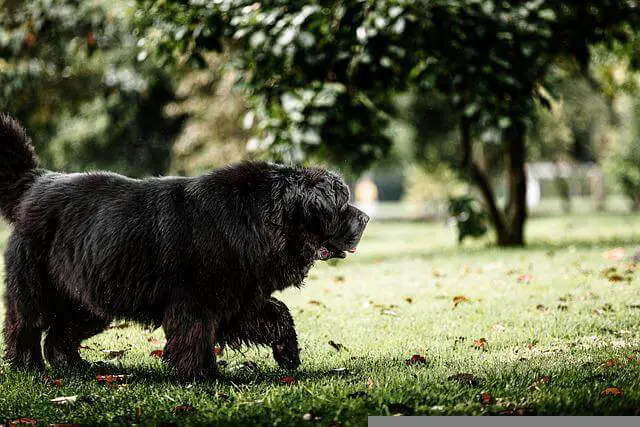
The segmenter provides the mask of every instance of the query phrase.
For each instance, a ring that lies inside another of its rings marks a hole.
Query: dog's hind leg
[[[286,369],[296,369],[300,364],[298,344],[294,322],[287,306],[276,298],[270,297],[258,308],[247,313],[243,313],[241,317],[225,324],[221,331],[220,342],[224,345],[238,346],[242,344],[249,344],[268,345],[272,347],[274,358],[280,367]]]
[[[39,270],[39,265],[29,245],[21,239],[19,235],[13,234],[10,239],[5,254],[6,283],[5,302],[6,311],[4,325],[5,358],[13,368],[18,369],[35,370],[44,368],[41,345],[42,328],[43,324],[42,313],[42,291]]]
[[[96,315],[82,308],[75,306],[72,302],[57,304],[56,314],[52,315],[44,343],[44,353],[47,360],[53,367],[74,367],[79,368],[87,366],[88,362],[84,361],[79,354],[79,346],[82,341],[103,331],[111,320]]]
[[[216,340],[216,336],[219,323],[209,308],[204,306],[196,299],[178,290],[171,297],[165,310],[162,324],[167,340],[164,352],[164,360],[175,372],[180,378],[190,380],[216,377],[217,372],[216,358],[213,352]]]

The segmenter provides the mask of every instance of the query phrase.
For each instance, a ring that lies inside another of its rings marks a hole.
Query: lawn
[[[147,331],[135,325],[120,325],[84,343],[82,352],[87,359],[100,363],[89,372],[13,373],[4,366],[0,381],[0,421],[27,417],[43,423],[198,424],[305,424],[310,418],[321,424],[364,425],[368,415],[407,414],[639,414],[640,410],[640,283],[627,259],[640,241],[640,217],[613,213],[539,217],[531,220],[528,230],[530,245],[527,249],[498,250],[478,241],[457,247],[453,231],[442,224],[372,222],[356,255],[334,265],[322,264],[313,269],[304,288],[281,293],[295,317],[302,349],[302,367],[292,374],[278,370],[267,348],[225,353],[221,357],[223,377],[216,382],[183,384],[169,380],[161,362],[149,354],[162,346],[163,331]],[[110,383],[97,381],[96,374],[126,374]],[[54,405],[51,400],[63,396],[76,396],[75,402]],[[105,350],[124,350],[122,357],[108,360]]]

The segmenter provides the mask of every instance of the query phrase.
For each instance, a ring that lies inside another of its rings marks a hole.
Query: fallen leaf
[[[616,387],[606,387],[600,394],[601,397],[610,396],[618,397],[623,396],[623,391]]]
[[[342,344],[334,342],[335,341],[331,340],[327,343],[337,351],[340,351],[346,348],[342,345]]]
[[[281,382],[286,384],[289,385],[293,384],[295,382],[295,378],[291,376],[288,376],[281,378],[280,381]]]
[[[418,354],[414,354],[411,358],[405,361],[405,363],[407,366],[419,364],[426,364],[426,358]]]
[[[479,397],[480,403],[482,403],[484,405],[489,405],[493,403],[493,397],[487,392],[482,392]]]
[[[551,381],[551,377],[549,376],[543,376],[528,386],[528,389],[534,389],[539,390],[539,386],[546,384]]]
[[[517,282],[519,283],[530,284],[533,279],[533,276],[528,274],[523,274],[517,277]]]
[[[454,296],[452,300],[454,305],[454,310],[459,304],[464,303],[472,301],[467,297],[463,295],[457,295],[459,296]]]
[[[310,299],[308,303],[312,305],[323,306],[325,305],[320,301],[315,299],[312,299],[311,301]]]
[[[106,349],[108,350],[102,350],[102,353],[105,354],[105,355],[107,359],[111,359],[122,358],[127,350],[112,350]]]
[[[305,421],[317,421],[321,419],[321,417],[317,415],[315,411],[312,409],[310,410],[302,416],[302,419]]]
[[[72,404],[76,402],[77,400],[77,395],[72,395],[74,396],[63,396],[51,399],[52,404],[61,405]]]
[[[331,374],[336,374],[340,375],[348,373],[348,369],[345,367],[338,367],[340,368],[335,368],[330,370],[328,373]]]
[[[13,420],[9,421],[8,420],[7,426],[9,427],[21,425],[35,425],[39,422],[38,421],[34,419],[24,417]]]
[[[215,346],[213,351],[214,355],[218,356],[223,354],[224,350],[223,347],[219,346]]]
[[[545,305],[541,304],[538,304],[536,307],[537,310],[542,311],[547,311],[548,309]]]
[[[115,375],[113,374],[100,374],[96,375],[96,382],[102,382],[107,384],[120,383],[125,382],[128,376],[129,375],[119,374]]]
[[[166,345],[166,340],[162,340],[157,338],[150,338],[146,341],[151,344],[155,346],[162,346]]]
[[[610,261],[617,261],[622,260],[625,256],[625,252],[624,248],[619,247],[609,250],[608,250],[602,253],[603,258]]]
[[[611,274],[606,278],[611,282],[618,282],[626,280],[624,279],[626,278],[621,275],[617,274]]]
[[[480,339],[476,339],[473,341],[473,345],[477,348],[483,351],[487,351],[487,346],[488,344],[485,338],[478,338]]]
[[[59,378],[54,380],[54,384],[56,388],[61,388],[62,384],[62,380]]]
[[[375,384],[374,380],[370,377],[368,378],[367,379],[367,388],[371,389],[374,388]]]
[[[466,385],[474,387],[478,385],[479,383],[478,379],[473,374],[469,373],[461,373],[453,375],[452,375],[447,379],[450,380],[457,381]]]
[[[409,297],[406,297],[405,300],[406,302],[411,304],[413,302],[413,298]]]
[[[338,275],[334,277],[334,281],[337,282],[343,282],[345,281],[345,277],[342,275]]]
[[[184,412],[192,412],[197,410],[192,406],[190,405],[179,405],[174,407],[169,411],[174,414]]]
[[[151,357],[160,358],[162,358],[164,353],[165,352],[161,349],[155,349],[157,350],[153,350],[150,354]]]

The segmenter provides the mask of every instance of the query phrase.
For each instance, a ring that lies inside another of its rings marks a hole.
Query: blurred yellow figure
[[[378,197],[378,190],[376,185],[369,175],[364,175],[358,182],[355,187],[355,202],[356,206],[372,218],[374,218],[376,212]]]

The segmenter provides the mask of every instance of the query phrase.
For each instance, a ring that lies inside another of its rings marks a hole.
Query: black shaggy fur
[[[169,177],[138,180],[107,172],[65,174],[40,170],[30,141],[18,122],[0,114],[0,211],[14,226],[5,254],[6,280],[5,356],[15,368],[42,369],[41,335],[45,332],[44,355],[52,366],[83,364],[77,349],[81,341],[102,331],[116,316],[163,327],[167,338],[164,359],[184,378],[215,376],[214,345],[271,345],[276,362],[284,368],[295,368],[300,364],[294,322],[285,304],[270,296],[274,291],[301,284],[315,260],[345,256],[345,251],[354,251],[369,218],[348,203],[348,188],[336,174],[317,168],[303,169],[264,163],[241,163],[192,178]]]

